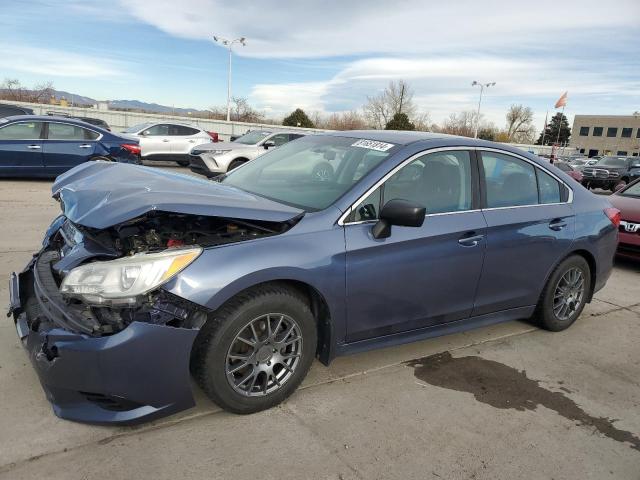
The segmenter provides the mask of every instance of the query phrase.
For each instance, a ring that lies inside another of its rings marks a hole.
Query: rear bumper
[[[56,415],[69,420],[101,424],[133,424],[168,415],[194,406],[190,383],[189,362],[191,348],[198,330],[139,322],[134,322],[118,333],[109,336],[97,337],[73,329],[73,322],[79,320],[59,296],[54,280],[46,275],[50,269],[46,255],[43,253],[33,259],[23,272],[10,275],[10,313],[13,317],[18,336],[25,349]]]

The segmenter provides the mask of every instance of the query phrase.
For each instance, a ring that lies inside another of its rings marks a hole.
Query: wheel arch
[[[591,302],[594,292],[597,273],[597,264],[594,255],[588,250],[582,248],[578,248],[570,251],[556,262],[550,270],[545,279],[543,286],[543,291],[553,273],[560,264],[568,258],[575,255],[583,257],[589,266],[590,274],[590,290],[588,293],[587,303]]]
[[[299,279],[287,278],[276,278],[254,283],[239,290],[228,296],[213,312],[213,314],[234,298],[250,290],[261,287],[272,285],[279,285],[294,290],[303,295],[308,302],[309,306],[316,321],[318,341],[316,355],[324,365],[328,365],[335,356],[335,328],[332,321],[331,310],[324,294],[315,287],[309,283]]]

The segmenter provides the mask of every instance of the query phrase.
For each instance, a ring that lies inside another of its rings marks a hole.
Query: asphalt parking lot
[[[12,319],[0,321],[0,478],[13,479],[173,478],[352,479],[398,478],[407,479],[640,479],[640,263],[618,262],[606,288],[599,292],[574,326],[560,334],[543,331],[526,322],[512,322],[436,339],[337,359],[329,368],[315,363],[302,388],[278,408],[248,416],[238,416],[221,411],[194,386],[198,405],[185,413],[137,427],[96,427],[60,420],[53,414],[16,335]],[[41,242],[44,230],[60,208],[50,197],[50,181],[0,180],[0,278],[7,279],[10,271],[21,269]],[[0,302],[8,304],[7,281],[1,281]],[[172,171],[186,170],[165,166]]]

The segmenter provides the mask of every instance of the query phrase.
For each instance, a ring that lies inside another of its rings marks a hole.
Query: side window
[[[159,125],[155,125],[143,131],[146,135],[153,136],[165,136],[169,135],[169,125],[165,124],[161,124]]]
[[[470,154],[466,151],[452,151],[431,153],[418,158],[397,172],[384,184],[383,199],[384,203],[394,199],[405,199],[426,207],[427,214],[454,212],[469,210],[472,206],[472,187]]]
[[[528,163],[510,156],[491,152],[482,152],[482,165],[484,169],[486,186],[487,208],[529,205],[534,205],[538,203],[538,191],[534,166]]]
[[[346,220],[348,222],[356,222],[374,220],[378,218],[381,201],[381,196],[382,188],[379,187],[362,201],[352,212]]]
[[[289,141],[291,141],[300,138],[304,136],[304,134],[289,134]]]
[[[33,140],[40,139],[42,128],[42,122],[22,122],[8,125],[4,127],[0,128],[0,140]]]
[[[67,140],[71,141],[94,140],[98,138],[99,134],[90,130],[78,126],[67,124],[49,122],[48,139],[51,140]]]
[[[289,140],[289,134],[281,133],[283,134],[277,134],[271,137],[270,139],[274,142],[276,147],[280,146],[288,142]]]
[[[169,125],[169,135],[174,136],[189,136],[197,134],[199,130],[186,126],[180,125]]]
[[[561,187],[560,183],[548,174],[540,169],[536,168],[539,192],[539,203],[543,204],[560,203],[561,199]]]

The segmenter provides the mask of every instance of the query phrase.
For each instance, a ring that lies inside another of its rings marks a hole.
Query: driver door
[[[359,203],[345,222],[347,305],[347,343],[459,320],[469,317],[473,308],[476,291],[481,272],[486,242],[486,223],[482,214],[478,209],[477,168],[471,152],[464,150],[450,150],[420,155],[396,172],[366,198]],[[426,207],[427,214],[422,227],[393,227],[389,238],[374,239],[371,232],[383,204],[395,198],[405,199]]]

